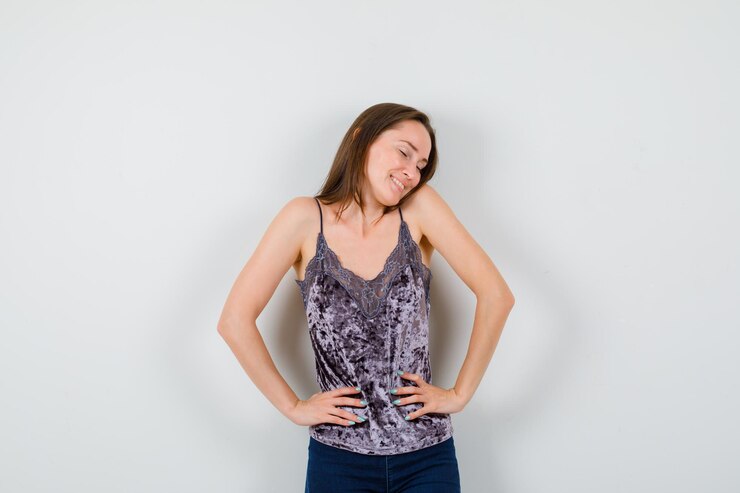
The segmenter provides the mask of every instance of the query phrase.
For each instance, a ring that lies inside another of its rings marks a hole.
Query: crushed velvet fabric
[[[450,414],[429,413],[412,420],[405,420],[406,415],[421,408],[421,403],[394,405],[393,400],[405,397],[390,394],[390,389],[416,384],[400,377],[395,370],[417,373],[428,383],[432,383],[429,349],[429,289],[432,273],[422,262],[420,249],[410,234],[399,207],[400,225],[397,245],[386,260],[383,270],[373,280],[366,280],[343,267],[323,236],[323,215],[319,204],[321,229],[317,237],[316,254],[308,263],[304,280],[295,280],[300,289],[307,316],[310,338],[315,356],[317,382],[322,391],[351,386],[359,386],[362,392],[348,396],[366,400],[368,405],[364,407],[339,406],[367,420],[351,426],[324,423],[309,427],[310,436],[327,445],[368,455],[393,455],[421,449],[441,442],[451,437],[453,432]]]

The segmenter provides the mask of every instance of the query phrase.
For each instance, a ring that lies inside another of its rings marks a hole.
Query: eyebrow
[[[418,154],[419,152],[417,148],[410,142],[406,140],[400,140],[400,142],[404,142],[411,146],[414,151]],[[428,164],[428,162],[426,158],[424,158],[420,161],[422,161],[426,164]]]

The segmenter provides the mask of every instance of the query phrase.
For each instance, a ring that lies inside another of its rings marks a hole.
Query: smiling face
[[[404,120],[397,123],[380,134],[368,149],[366,171],[365,196],[387,206],[396,204],[415,187],[420,183],[421,171],[427,164],[427,160],[431,151],[431,138],[423,124],[415,120]]]

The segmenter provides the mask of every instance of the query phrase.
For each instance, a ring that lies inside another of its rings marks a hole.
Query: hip
[[[308,460],[305,492],[327,492],[376,491],[380,492],[393,491],[422,491],[426,493],[460,491],[460,478],[454,440],[452,436],[440,442],[411,452],[380,455],[381,454],[368,455],[328,445],[310,437],[308,449]]]

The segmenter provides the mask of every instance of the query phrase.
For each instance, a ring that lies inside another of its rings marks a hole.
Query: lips
[[[391,176],[390,180],[392,184],[393,188],[403,194],[404,188],[399,187],[394,178],[394,177]]]

